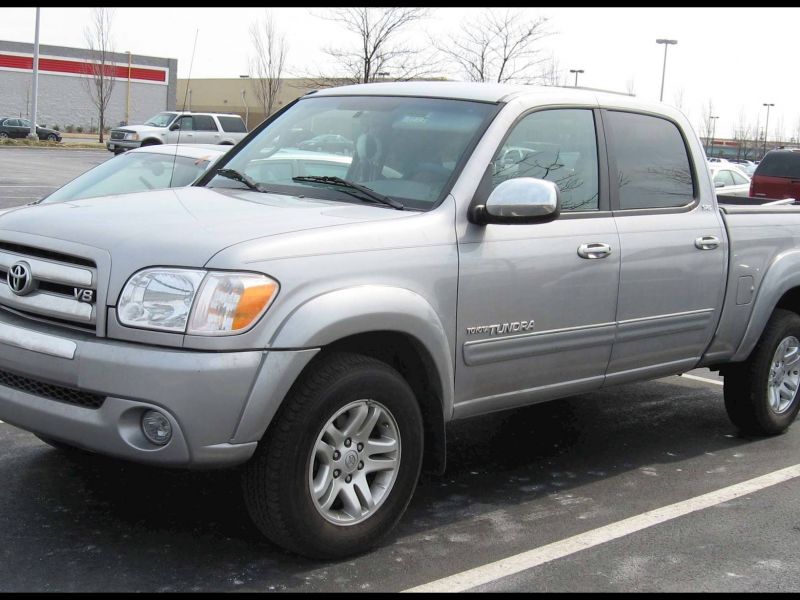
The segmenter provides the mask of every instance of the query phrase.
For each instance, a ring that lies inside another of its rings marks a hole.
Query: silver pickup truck
[[[719,207],[700,141],[681,112],[626,96],[572,89],[427,82],[374,84],[329,89],[305,96],[260,125],[192,187],[28,207],[0,215],[0,418],[68,452],[76,448],[155,465],[198,468],[241,465],[243,492],[254,524],[273,542],[305,556],[335,558],[369,549],[398,522],[412,496],[421,468],[444,470],[446,422],[706,366],[722,370],[726,408],[736,426],[749,435],[782,433],[797,416],[800,369],[800,213],[795,207]],[[352,141],[352,156],[301,149],[303,139],[331,133]]]

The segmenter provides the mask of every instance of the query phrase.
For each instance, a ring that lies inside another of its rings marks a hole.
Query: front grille
[[[87,408],[94,409],[100,408],[105,400],[104,396],[42,382],[37,380],[0,370],[0,385],[15,389],[23,392],[41,397]]]
[[[120,140],[124,139],[126,132],[124,131],[120,131],[112,130],[111,135],[112,136],[110,136],[112,140]]]
[[[97,271],[95,263],[88,259],[49,250],[4,242],[0,241],[0,305],[24,315],[58,324],[66,324],[95,332],[97,321]],[[19,278],[13,281],[9,272],[15,268],[24,271],[23,281],[32,281],[26,289],[19,290]],[[12,283],[18,286],[12,289]]]

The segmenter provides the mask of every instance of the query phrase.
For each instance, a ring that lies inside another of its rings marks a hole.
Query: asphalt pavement
[[[40,199],[89,169],[113,157],[112,153],[106,150],[90,150],[67,148],[33,148],[0,146],[0,209],[21,205]]]

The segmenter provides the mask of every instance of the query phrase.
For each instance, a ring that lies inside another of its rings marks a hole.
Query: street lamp
[[[126,51],[128,55],[128,65],[127,88],[126,102],[125,121],[125,125],[128,125],[130,122],[130,108],[131,86],[131,57],[132,59],[131,51]]]
[[[716,120],[720,117],[716,116],[711,116],[710,114],[709,119],[712,123],[711,134],[711,141],[709,145],[709,151],[713,151],[713,145],[715,136],[715,132]]]
[[[38,81],[39,59],[39,42],[40,20],[40,8],[37,6],[36,11],[35,29],[34,52],[32,70],[33,74],[32,85],[32,94],[33,98],[31,123],[29,132],[27,136],[29,139],[38,140],[37,129],[36,129],[38,102]]]
[[[765,127],[764,132],[764,143],[762,152],[762,156],[766,154],[766,147],[768,132],[769,108],[776,105],[773,103],[763,103],[763,106],[767,106],[767,111]]]
[[[664,44],[664,58],[662,72],[661,92],[660,97],[660,101],[663,101],[663,95],[665,75],[667,53],[667,49],[669,45],[674,45],[678,43],[677,40],[667,39],[657,39],[656,42],[658,44]]]
[[[570,73],[574,73],[575,75],[575,83],[574,87],[577,87],[578,78],[578,74],[584,73],[584,70],[580,69],[570,69]]]

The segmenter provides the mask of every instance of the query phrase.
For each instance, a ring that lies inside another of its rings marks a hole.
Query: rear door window
[[[245,124],[240,117],[219,116],[218,119],[224,132],[246,133],[247,131]]]
[[[218,131],[215,123],[212,117],[208,115],[194,115],[194,123],[193,123],[195,131]]]
[[[619,208],[623,210],[632,209],[665,208],[686,206],[694,201],[694,184],[691,166],[685,143],[677,126],[667,119],[641,114],[617,111],[607,111],[604,120],[611,131],[608,142],[610,159],[616,164],[616,179],[618,186]]]

